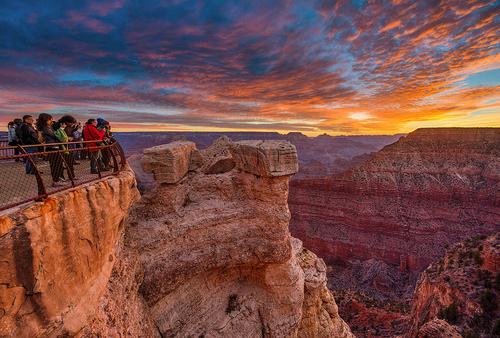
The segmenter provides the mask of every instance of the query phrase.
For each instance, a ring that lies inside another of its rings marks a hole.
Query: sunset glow
[[[378,134],[408,132],[419,127],[446,126],[500,126],[500,70],[498,1],[443,1],[439,2],[371,1],[135,1],[68,1],[1,1],[0,9],[0,119],[3,123],[25,113],[49,112],[55,115],[70,113],[81,119],[102,115],[119,130],[228,131],[300,131],[306,134]]]

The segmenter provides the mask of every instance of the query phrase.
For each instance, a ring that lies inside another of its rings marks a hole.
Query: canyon
[[[372,336],[390,336],[404,333],[414,289],[420,273],[430,264],[443,256],[447,247],[454,243],[480,235],[488,235],[500,229],[500,198],[499,192],[500,170],[500,128],[430,128],[416,130],[372,155],[366,160],[341,174],[322,178],[298,179],[291,182],[289,203],[292,214],[291,234],[301,239],[305,245],[325,260],[329,266],[329,286],[340,300],[341,313],[347,320],[356,335],[362,336],[371,331]],[[395,327],[392,331],[372,325],[375,321],[366,318],[381,318]]]
[[[20,206],[1,213],[0,223],[0,337],[54,337],[67,335],[81,337],[260,337],[477,337],[496,335],[498,290],[500,210],[500,128],[430,128],[417,130],[405,136],[360,139],[355,145],[353,139],[324,136],[310,138],[295,132],[271,140],[243,134],[232,139],[215,133],[193,133],[203,146],[187,140],[182,133],[145,134],[144,139],[155,138],[153,144],[140,140],[129,149],[128,169],[105,179],[53,195],[44,201]],[[341,156],[338,148],[343,142],[346,148]],[[300,152],[306,153],[315,148],[301,161]]]
[[[129,159],[134,172],[127,170],[101,181],[56,194],[42,202],[33,203],[5,211],[0,218],[0,336],[15,337],[99,336],[192,337],[354,337],[339,314],[335,300],[326,286],[327,267],[323,261],[303,246],[301,241],[291,236],[288,227],[290,216],[287,202],[289,178],[298,171],[297,153],[294,146],[284,141],[232,141],[222,137],[205,150],[198,150],[193,142],[181,141],[146,149],[143,154]]]

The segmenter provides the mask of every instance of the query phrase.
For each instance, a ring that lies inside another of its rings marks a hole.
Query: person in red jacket
[[[89,152],[90,159],[91,173],[94,174],[98,174],[98,169],[104,170],[101,158],[101,154],[98,147],[98,143],[102,142],[106,130],[101,130],[101,131],[97,129],[97,121],[94,119],[89,119],[86,124],[83,130],[83,137],[84,141],[96,141],[92,142],[85,143],[85,147],[87,147]]]

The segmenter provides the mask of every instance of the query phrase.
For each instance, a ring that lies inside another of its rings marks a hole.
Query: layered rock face
[[[194,150],[183,141],[170,146],[171,153],[190,158],[190,164],[181,171],[183,178],[174,185],[160,177],[152,190],[145,192],[142,201],[135,206],[130,217],[131,221],[126,233],[124,251],[132,252],[139,258],[143,275],[139,290],[162,337],[260,337],[352,337],[349,329],[339,316],[335,302],[326,287],[326,267],[322,261],[302,247],[302,243],[290,236],[288,225],[290,216],[287,204],[289,177],[298,169],[295,148],[286,141],[232,142],[223,137],[205,151]],[[142,157],[144,171],[136,175],[151,183],[148,172],[155,173],[172,165]]]
[[[100,182],[76,188],[71,191],[54,195],[43,202],[8,210],[0,216],[0,337],[52,337],[77,334],[94,314],[100,299],[106,289],[116,256],[116,249],[119,236],[123,229],[129,208],[139,197],[132,171],[124,171],[117,176],[110,177]]]
[[[488,234],[499,229],[500,209],[499,183],[500,179],[500,128],[440,128],[436,129],[419,129],[373,155],[370,159],[340,176],[330,178],[292,181],[289,204],[292,212],[291,232],[327,261],[347,261],[376,259],[409,272],[420,271],[443,254],[446,245],[479,234]],[[383,286],[392,289],[393,285]]]
[[[500,257],[500,232],[486,238],[475,238],[458,244],[451,248],[441,260],[431,265],[422,273],[415,291],[411,319],[411,324],[407,337],[460,337],[459,333],[467,337],[495,337],[500,335],[500,307],[498,306],[500,298],[500,268],[498,264]],[[434,330],[435,334],[429,335],[430,329]],[[452,335],[447,335],[446,332],[456,332]]]

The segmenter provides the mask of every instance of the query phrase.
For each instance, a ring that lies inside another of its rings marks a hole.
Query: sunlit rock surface
[[[54,195],[42,202],[7,210],[0,217],[0,249],[0,337],[54,337],[65,334],[74,335],[84,327],[88,319],[93,316],[100,298],[106,289],[116,256],[117,241],[124,227],[129,208],[139,198],[132,171],[125,171],[114,177],[110,177],[100,182],[79,187],[72,190]]]
[[[153,174],[156,181],[160,183],[176,183],[185,176],[189,168],[191,152],[195,148],[195,144],[193,142],[185,141],[177,141],[168,144],[156,146],[154,147],[145,149],[141,162],[144,171]]]

